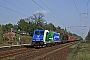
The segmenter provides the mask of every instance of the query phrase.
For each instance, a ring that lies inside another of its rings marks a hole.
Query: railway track
[[[27,53],[28,52],[33,51],[31,50],[35,50],[33,49],[21,48],[22,49],[18,49],[6,51],[0,52],[0,60],[11,59],[16,59],[16,58],[21,56]]]
[[[38,53],[38,50],[36,54],[35,52],[33,56],[29,56],[30,58],[26,60],[43,60],[43,58],[50,55],[51,54],[53,54],[58,51],[62,51],[61,50],[71,46],[76,43],[72,42],[71,43],[61,44],[63,45],[54,46],[44,50],[41,52],[39,51]]]
[[[62,44],[50,47],[43,48],[39,49],[29,48],[25,48],[12,50],[0,52],[0,60],[9,60],[7,59],[12,60],[12,59],[15,60],[40,60],[41,58],[41,60],[47,56],[51,54],[53,54],[58,51],[62,51],[61,50],[73,45],[77,43],[78,42],[69,42],[71,43]]]

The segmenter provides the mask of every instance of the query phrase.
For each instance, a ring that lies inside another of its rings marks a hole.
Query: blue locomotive
[[[41,47],[39,46],[44,47],[50,45],[55,45],[56,43],[60,43],[61,42],[60,35],[59,33],[54,32],[46,30],[34,30],[34,32],[32,40],[32,45],[35,46]]]

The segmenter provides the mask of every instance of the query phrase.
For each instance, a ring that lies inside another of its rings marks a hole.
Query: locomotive
[[[44,47],[54,45],[58,43],[65,43],[69,41],[71,41],[69,40],[73,41],[74,40],[76,40],[72,38],[73,39],[71,40],[71,39],[67,34],[65,34],[61,37],[60,33],[52,32],[54,31],[42,30],[34,30],[34,32],[32,40],[32,46],[37,47]]]

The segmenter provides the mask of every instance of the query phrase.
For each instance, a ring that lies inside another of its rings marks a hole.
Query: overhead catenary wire
[[[6,2],[12,5],[13,6],[14,6],[22,10],[23,11],[28,12],[26,13],[32,14],[27,11],[15,5],[8,1],[4,0]],[[40,7],[43,9],[45,9],[33,0],[32,1],[34,2]],[[56,19],[58,19],[50,13],[49,12],[50,15]],[[46,7],[49,9],[47,6]],[[45,5],[45,4],[44,3],[44,5]],[[55,14],[55,13],[54,12],[54,14]],[[63,23],[63,25],[64,25],[64,24]]]
[[[76,10],[78,14],[79,16],[80,14],[77,8],[75,1],[73,0]]]
[[[87,2],[87,19],[89,14],[88,12],[89,0]],[[87,23],[87,22],[86,21],[86,23]]]
[[[79,15],[79,17],[80,17],[82,13],[79,14],[79,12],[76,5],[75,1],[73,0],[76,10]],[[87,13],[86,13],[88,17],[88,8],[89,0],[87,2]],[[79,22],[78,20],[77,24]],[[81,17],[80,20],[81,22]],[[73,24],[74,25],[77,23]]]
[[[6,2],[12,5],[13,6],[14,6],[22,10],[23,11],[28,12],[26,13],[32,14],[23,9],[13,4],[8,1],[4,0]],[[1,7],[3,7],[7,9],[17,13],[22,15],[26,16],[26,15],[16,11],[6,7],[1,5]],[[37,4],[40,8],[45,9],[33,0],[32,1]],[[49,12],[50,15],[56,19],[58,19],[50,13]],[[64,24],[63,23],[63,25],[64,25]]]
[[[81,20],[80,14],[77,8],[75,1],[73,0],[74,5],[78,15],[80,19],[80,20],[75,23],[75,24],[71,25],[72,26],[76,25],[76,23],[80,22]]]
[[[87,6],[86,9],[87,7],[86,11],[87,11],[86,13],[81,13],[79,14],[79,12],[77,8],[74,0],[73,0],[75,7],[77,11],[77,14],[78,12],[79,16],[81,16],[81,14],[83,14],[87,15],[88,17],[88,7],[89,0],[87,0],[87,4],[86,2]],[[86,26],[87,25],[83,26],[82,27],[84,28],[85,31]],[[84,19],[86,20],[86,16],[85,17]],[[84,33],[85,35],[85,32],[81,32]],[[82,26],[80,26],[78,26],[80,27]],[[81,19],[80,20],[81,22]],[[85,23],[85,22],[84,21],[84,23]],[[75,27],[75,26],[74,25],[74,27]],[[84,39],[84,36],[83,37]]]
[[[76,27],[75,26],[76,24],[81,21],[80,14],[77,8],[75,1],[73,0],[74,5],[77,13],[80,19],[79,21],[78,21],[74,24],[69,27],[66,28]],[[71,29],[70,28],[70,30],[71,30]]]
[[[14,6],[19,9],[29,14],[31,14],[31,13],[15,5],[8,1],[4,0],[2,0],[12,5],[13,6]]]
[[[2,5],[0,5],[2,7],[9,10],[19,14],[24,16],[28,16],[26,15],[21,13],[9,8]]]
[[[46,11],[41,5],[39,5],[36,1],[32,0],[34,3],[42,9]],[[67,26],[63,23],[50,13],[49,13],[53,18],[59,21],[65,26]]]
[[[44,2],[40,0],[42,2],[40,3],[44,3],[42,4],[49,9],[54,15],[55,16],[60,20],[61,20],[55,13],[51,10],[50,9]],[[62,24],[64,22],[65,26],[66,24],[62,19]]]
[[[88,10],[89,0],[87,2],[87,17],[88,15]]]

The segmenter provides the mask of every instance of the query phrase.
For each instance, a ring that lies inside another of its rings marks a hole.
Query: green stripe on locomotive
[[[46,44],[50,43],[54,43],[54,33],[52,32],[47,32],[46,35]]]
[[[54,33],[50,31],[46,30],[44,31],[44,35],[43,40],[44,44],[53,43],[54,43]]]

